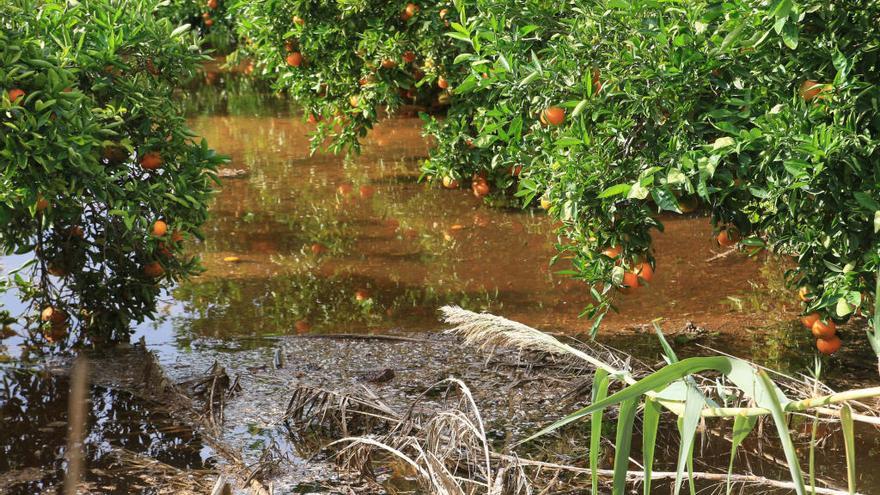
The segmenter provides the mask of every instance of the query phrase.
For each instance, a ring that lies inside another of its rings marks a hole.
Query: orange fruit
[[[649,262],[642,262],[636,266],[634,271],[639,278],[645,282],[649,284],[652,280],[654,275],[654,269]]]
[[[15,101],[26,94],[25,91],[15,88],[14,89],[10,89],[7,94],[9,101],[14,103]]]
[[[308,332],[311,328],[310,324],[307,321],[303,320],[298,320],[294,325],[294,327],[297,333],[304,333]]]
[[[69,236],[73,238],[77,238],[81,239],[84,238],[84,230],[81,226],[75,225],[71,227],[70,227],[68,231]]]
[[[618,245],[616,245],[605,249],[602,252],[602,254],[607,257],[613,259],[617,259],[622,253],[622,248]]]
[[[561,125],[565,119],[565,110],[559,107],[554,106],[546,109],[542,114],[545,122],[550,125],[557,126]]]
[[[411,51],[407,51],[405,52],[404,52],[402,57],[405,63],[409,64],[415,61],[416,57],[415,53]]]
[[[304,59],[303,56],[300,52],[293,52],[286,56],[286,62],[289,66],[294,67],[300,67],[302,64]]]
[[[163,162],[161,155],[157,152],[149,152],[141,157],[140,162],[141,167],[146,170],[156,170],[162,168]]]
[[[49,263],[47,267],[47,272],[51,275],[58,277],[63,277],[68,274],[67,270],[63,267],[54,263]]]
[[[439,11],[439,16],[441,19],[445,19],[448,14],[448,9],[446,8],[444,8]]]
[[[315,255],[320,255],[326,252],[326,249],[322,244],[318,243],[313,243],[310,248],[311,252]]]
[[[207,5],[208,8],[211,9],[216,9],[218,5],[218,0],[208,0]]]
[[[823,354],[830,355],[836,352],[841,348],[842,344],[840,338],[835,335],[827,339],[816,339],[816,345],[817,349]]]
[[[806,315],[801,318],[801,321],[804,327],[808,329],[812,329],[813,325],[821,318],[819,314],[815,312],[810,314]]]
[[[53,325],[62,325],[66,323],[68,319],[68,315],[63,311],[55,308],[51,306],[48,306],[42,310],[41,315],[41,320],[45,322],[49,322]]]
[[[522,171],[523,167],[522,165],[516,165],[510,167],[510,175],[514,177],[519,177]]]
[[[601,78],[600,80],[601,72],[597,69],[593,69],[592,74],[592,81],[593,93],[597,93],[601,91],[602,87]]]
[[[355,298],[358,302],[362,302],[365,301],[370,298],[369,292],[367,290],[363,289],[359,289],[355,291]]]
[[[811,301],[814,297],[811,295],[811,291],[808,287],[804,286],[799,289],[798,294],[799,299],[803,302],[807,302]]]
[[[488,183],[485,178],[479,177],[475,177],[472,183],[472,192],[476,197],[481,198],[489,194],[491,189]]]
[[[368,185],[361,185],[359,188],[359,194],[362,199],[368,199],[372,197],[375,193],[375,187]]]
[[[552,204],[549,198],[545,195],[541,197],[540,203],[540,207],[545,210],[549,210],[552,206]]]
[[[49,201],[40,195],[40,197],[39,195],[35,204],[35,208],[38,213],[43,211],[49,208],[50,204]]]
[[[209,28],[213,26],[214,22],[213,19],[207,18],[209,19],[204,20],[204,25]]]
[[[411,16],[414,16],[420,9],[420,7],[416,4],[411,2],[407,4],[405,8],[405,12]]]
[[[459,188],[459,181],[450,176],[445,176],[442,181],[443,187],[447,189],[455,189]]]
[[[449,88],[449,84],[447,79],[445,77],[441,76],[437,79],[437,84],[439,88],[445,90]]]
[[[292,20],[295,24],[300,26],[304,26],[305,22],[306,21],[302,18],[298,16],[294,16],[293,15]]]
[[[152,235],[158,237],[162,237],[167,233],[168,227],[166,222],[162,220],[157,220],[152,227]]]
[[[729,247],[734,245],[739,241],[739,236],[737,232],[733,229],[724,228],[726,229],[720,231],[716,238],[719,245],[725,247]]]
[[[621,291],[626,294],[630,294],[634,292],[639,286],[638,276],[632,272],[625,272],[623,278]]]
[[[357,95],[353,95],[349,97],[349,102],[352,107],[357,107],[359,103],[359,96]]]
[[[836,324],[830,320],[824,321],[820,319],[813,323],[811,328],[813,336],[820,339],[828,339],[836,335]]]
[[[381,67],[385,69],[392,69],[396,67],[397,63],[393,60],[389,59],[386,59],[381,62]]]
[[[155,261],[144,265],[143,269],[143,273],[146,277],[153,278],[159,278],[164,274],[165,270],[159,262]]]
[[[799,89],[799,93],[802,98],[806,101],[811,101],[818,96],[823,92],[826,91],[826,86],[813,80],[805,80],[801,85]]]

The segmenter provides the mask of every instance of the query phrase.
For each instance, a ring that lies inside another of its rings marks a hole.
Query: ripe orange
[[[806,101],[811,101],[818,96],[823,92],[826,91],[826,86],[813,80],[805,80],[801,85],[799,89],[799,93],[802,98]]]
[[[14,89],[10,89],[7,94],[8,96],[9,101],[14,103],[17,99],[25,95],[25,91],[15,88]]]
[[[415,61],[416,57],[415,53],[411,51],[405,51],[402,57],[405,63],[409,64]]]
[[[313,243],[310,248],[311,252],[315,255],[320,255],[326,252],[326,247],[319,243]]]
[[[157,152],[148,152],[141,157],[140,162],[141,167],[146,170],[156,170],[162,168],[163,162],[161,155]]]
[[[166,272],[162,266],[159,262],[155,261],[144,265],[143,269],[143,273],[146,277],[153,278],[159,278]]]
[[[43,211],[47,209],[50,205],[49,201],[40,195],[40,197],[39,195],[35,204],[35,208],[38,213]]]
[[[214,20],[210,18],[206,19],[205,18],[204,25],[209,28],[213,26],[214,22]]]
[[[157,220],[152,227],[152,235],[158,237],[164,236],[167,232],[168,227],[166,222],[162,220]]]
[[[836,334],[836,324],[830,320],[824,321],[820,319],[815,321],[811,328],[813,336],[820,339],[828,339],[832,337]]]
[[[309,121],[307,122],[311,124],[315,124],[321,119],[320,117],[310,113],[307,120]]]
[[[731,228],[725,228],[724,230],[720,231],[716,238],[719,245],[725,247],[729,247],[734,245],[738,242],[739,238],[737,231]]]
[[[808,329],[812,329],[813,325],[821,318],[819,314],[815,312],[810,314],[806,315],[801,318],[801,321],[804,327]]]
[[[625,272],[623,278],[621,291],[626,294],[630,294],[634,292],[639,286],[638,276],[632,272]]]
[[[475,176],[472,182],[472,192],[477,198],[481,198],[489,194],[491,189],[486,179],[480,176]]]
[[[303,320],[297,320],[299,321],[295,322],[294,327],[297,333],[304,333],[308,332],[311,328],[310,324],[307,321]]]
[[[514,177],[519,177],[522,171],[523,167],[522,165],[517,165],[510,167],[510,175]]]
[[[218,0],[208,0],[207,5],[209,9],[216,9],[218,5]]]
[[[372,197],[375,193],[375,187],[368,185],[361,185],[359,188],[359,194],[362,199],[368,199]]]
[[[803,302],[807,302],[811,301],[814,297],[812,296],[811,291],[808,287],[804,286],[799,289],[798,294],[799,299]]]
[[[442,181],[443,187],[447,189],[455,189],[459,188],[459,181],[450,176],[445,176]]]
[[[393,60],[389,59],[386,59],[381,62],[381,67],[385,69],[392,69],[396,67],[397,63]]]
[[[413,3],[408,3],[405,8],[404,11],[410,18],[419,12],[420,8],[417,4]]]
[[[41,315],[41,320],[45,322],[49,322],[53,325],[62,325],[66,323],[68,319],[68,315],[62,310],[57,309],[51,306],[48,306],[42,310]]]
[[[602,254],[607,257],[613,259],[617,259],[622,253],[622,248],[618,245],[616,245],[605,249],[602,252]]]
[[[437,84],[439,88],[444,90],[449,88],[449,84],[446,78],[442,76],[440,76],[437,81]]]
[[[565,110],[559,107],[554,106],[548,108],[544,111],[542,115],[546,123],[550,125],[557,126],[561,125],[565,119]]]
[[[296,15],[292,17],[292,21],[296,24],[300,26],[304,26],[305,22],[305,20],[304,19]]]
[[[367,290],[363,289],[359,289],[355,291],[355,298],[358,302],[362,302],[365,301],[370,298],[369,292]]]
[[[639,278],[645,282],[649,284],[652,280],[654,275],[654,269],[649,262],[643,262],[637,265],[636,264],[634,271]]]
[[[81,226],[77,225],[76,225],[69,227],[68,233],[71,238],[77,238],[81,239],[84,238],[84,230]]]
[[[286,58],[286,62],[289,66],[294,67],[300,67],[302,64],[304,59],[302,54],[299,52],[291,52]]]
[[[823,354],[830,355],[836,352],[841,348],[842,344],[840,338],[835,335],[827,339],[816,339],[816,345],[817,349]]]

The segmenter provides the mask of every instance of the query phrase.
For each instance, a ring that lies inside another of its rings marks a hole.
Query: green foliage
[[[566,271],[590,285],[595,302],[585,312],[598,323],[622,285],[631,285],[645,262],[653,266],[652,233],[663,228],[663,217],[705,207],[714,225],[753,249],[767,248],[795,258],[798,266],[786,275],[791,287],[805,287],[812,296],[803,308],[844,322],[858,312],[872,313],[873,275],[880,263],[880,192],[878,46],[875,24],[880,8],[875,1],[711,0],[689,1],[619,0],[488,0],[422,4],[420,13],[402,22],[403,2],[315,2],[304,0],[281,5],[266,1],[242,3],[238,16],[251,43],[242,50],[256,58],[263,71],[303,104],[309,114],[339,117],[320,124],[313,145],[328,142],[333,150],[352,146],[380,116],[383,107],[393,110],[402,102],[398,91],[431,86],[442,74],[449,89],[436,96],[449,105],[443,117],[423,116],[435,147],[423,166],[424,176],[438,182],[445,178],[466,182],[483,176],[492,190],[515,195],[528,207],[540,201],[562,223],[559,247],[573,257]],[[380,68],[383,59],[397,60],[406,49],[417,53],[417,61],[407,71]],[[285,44],[305,55],[305,65],[291,68],[284,64]],[[545,123],[544,110],[565,111],[561,122]],[[617,245],[623,252],[615,260],[601,253]],[[306,20],[302,27],[291,21],[294,15]],[[418,93],[421,102],[437,92]],[[443,18],[435,14],[440,7],[449,10]]]
[[[277,88],[286,91],[303,106],[306,117],[318,124],[312,144],[314,150],[326,142],[331,150],[358,149],[358,140],[372,127],[383,111],[392,111],[407,103],[429,104],[439,92],[434,83],[452,61],[442,34],[445,27],[439,16],[440,7],[437,1],[421,2],[413,15],[405,19],[407,2],[390,2],[375,0],[345,1],[297,0],[283,3],[264,1],[238,3],[234,15],[238,18],[239,33],[244,40],[237,57],[254,57],[257,75],[274,80]],[[292,66],[293,57],[303,57],[299,66]]]
[[[221,54],[228,53],[234,49],[237,43],[235,19],[231,8],[234,0],[171,0],[161,2],[156,11],[157,15],[167,18],[176,25],[188,24],[199,33],[205,46]]]
[[[98,1],[70,4],[60,1],[0,0],[4,16],[0,24],[0,204],[0,246],[4,253],[35,253],[35,259],[24,268],[31,276],[16,275],[14,280],[23,298],[34,301],[31,322],[40,323],[40,311],[51,306],[56,314],[31,333],[55,342],[67,339],[70,327],[81,330],[78,336],[96,342],[127,337],[130,323],[152,315],[162,285],[198,271],[198,261],[181,255],[182,236],[198,234],[215,179],[212,170],[221,160],[202,142],[196,142],[171,95],[173,90],[190,77],[203,58],[192,33],[154,15],[154,2]],[[169,224],[165,235],[154,235],[152,225],[161,218]],[[156,157],[161,157],[161,168],[149,171],[140,164]]]

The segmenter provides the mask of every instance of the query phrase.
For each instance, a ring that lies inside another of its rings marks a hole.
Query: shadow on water
[[[135,453],[179,469],[194,470],[206,468],[208,464],[203,457],[204,448],[198,435],[188,428],[180,425],[157,404],[150,404],[124,391],[95,386],[90,389],[88,400],[88,416],[85,426],[85,463],[87,467],[83,480],[91,491],[103,493],[149,493],[154,480],[138,477],[120,455]],[[0,492],[7,494],[29,494],[52,491],[63,483],[65,472],[69,381],[66,376],[31,369],[7,368],[0,370],[0,416],[2,423],[0,430]]]

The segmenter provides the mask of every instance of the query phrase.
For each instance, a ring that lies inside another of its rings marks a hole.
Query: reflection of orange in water
[[[303,320],[299,320],[294,324],[294,328],[297,334],[302,334],[307,332],[311,329],[311,325],[307,321]]]

